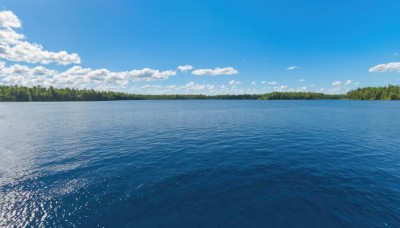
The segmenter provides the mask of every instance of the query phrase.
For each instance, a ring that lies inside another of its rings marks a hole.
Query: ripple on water
[[[347,226],[353,227],[376,226],[399,227],[400,220],[400,156],[398,152],[400,121],[400,102],[306,101],[265,102],[260,101],[128,101],[120,102],[37,103],[28,105],[20,103],[1,104],[0,125],[0,227],[26,226],[39,227],[97,226],[174,227],[200,226],[231,227],[300,226],[308,227]]]

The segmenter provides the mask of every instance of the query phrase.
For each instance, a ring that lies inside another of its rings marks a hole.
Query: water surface
[[[193,100],[189,101],[134,101],[47,103],[0,103],[0,227],[14,226],[81,227],[247,227],[281,226],[356,227],[400,227],[400,103],[377,101],[283,101]]]

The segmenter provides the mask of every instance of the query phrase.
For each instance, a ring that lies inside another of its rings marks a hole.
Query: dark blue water
[[[121,102],[37,103],[0,103],[0,227],[14,226],[81,227],[263,227],[273,226],[320,227],[400,227],[400,102],[325,101],[126,101]]]

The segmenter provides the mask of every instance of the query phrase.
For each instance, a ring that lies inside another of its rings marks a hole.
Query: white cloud
[[[187,90],[198,91],[202,91],[207,87],[203,85],[199,85],[194,82],[190,82],[185,85],[185,86]]]
[[[235,69],[231,67],[227,67],[225,68],[205,69],[199,69],[192,71],[193,76],[194,75],[201,76],[207,75],[209,76],[226,75],[231,75],[238,74],[238,71]]]
[[[288,70],[293,70],[300,69],[300,67],[298,66],[291,66],[286,69]]]
[[[273,91],[283,92],[287,92],[296,91],[296,90],[291,88],[288,86],[283,85],[281,86],[277,86],[273,87]]]
[[[214,90],[215,86],[216,85],[208,84],[206,85],[207,89],[212,90]]]
[[[342,94],[348,92],[351,88],[353,86],[358,86],[359,84],[359,82],[354,82],[351,80],[347,80],[344,82],[336,80],[337,81],[333,81],[332,84],[333,88],[325,89],[326,92],[332,94]]]
[[[198,84],[194,82],[190,82],[182,86],[172,85],[165,86],[157,85],[146,85],[141,87],[143,88],[138,90],[140,91],[134,91],[139,93],[148,94],[200,94],[198,93],[204,94],[208,94],[221,93],[222,89],[220,90],[216,90],[216,86],[212,84]]]
[[[392,62],[390,63],[384,64],[380,64],[369,69],[369,72],[400,72],[400,62]]]
[[[190,82],[181,86],[173,85],[161,85],[147,84],[140,87],[134,87],[128,91],[130,92],[144,94],[207,94],[209,95],[226,94],[243,93],[250,90],[234,88],[236,87],[226,87],[225,85],[203,84],[198,84],[194,82]],[[102,88],[101,86],[96,88]],[[253,89],[252,91],[257,91]]]
[[[201,92],[217,94],[220,93],[239,93],[245,91],[236,87],[242,83],[235,80],[229,82],[230,87],[210,84],[198,84],[193,81],[181,86],[173,85],[166,86],[158,85],[148,85],[126,88],[130,83],[137,82],[147,82],[159,80],[165,80],[178,73],[173,70],[168,70],[162,71],[148,68],[136,69],[129,71],[111,71],[105,68],[95,69],[87,68],[80,66],[74,66],[62,71],[49,69],[42,66],[29,66],[21,64],[13,64],[8,65],[4,62],[0,61],[0,84],[13,85],[34,86],[38,85],[43,86],[52,86],[61,88],[65,87],[76,88],[89,88],[105,90],[126,91],[153,92],[157,94],[166,92],[175,93],[180,92],[197,93]],[[63,65],[74,64],[80,63],[80,57],[74,53],[70,54],[65,51],[53,52],[46,50],[39,44],[28,42],[23,34],[17,30],[22,28],[22,23],[14,13],[10,11],[0,11],[0,59],[4,59],[9,61],[24,62],[35,64],[44,64],[55,63]],[[240,73],[232,67],[209,69],[199,69],[192,71],[194,66],[188,65],[182,65],[177,67],[179,71],[184,72],[191,71],[193,75],[208,75],[212,76],[223,75],[232,75]],[[256,85],[255,80],[251,84]]]
[[[63,72],[54,71],[41,66],[31,68],[27,66],[17,64],[7,67],[4,62],[0,62],[0,84],[35,86],[36,85],[50,86],[51,85],[60,87],[89,88],[93,88],[98,85],[117,86],[122,87],[126,85],[130,82],[146,81],[165,80],[172,76],[176,75],[176,72],[171,70],[162,71],[146,68],[140,70],[136,70],[117,72],[113,72],[106,69],[99,69],[83,68],[79,66],[74,66]]]
[[[332,85],[336,87],[345,86],[350,86],[355,85],[355,86],[359,85],[359,82],[354,82],[351,80],[346,80],[345,82],[337,81],[332,82]]]
[[[300,79],[299,82],[305,82],[305,80],[304,79]]]
[[[283,86],[275,87],[274,86],[274,90],[276,90],[280,91],[289,89],[289,87],[287,86],[281,85]]]
[[[343,84],[347,85],[351,85],[353,83],[352,80],[348,80]]]
[[[5,63],[4,62],[0,62],[0,76],[16,75],[17,76],[44,76],[53,75],[57,73],[57,71],[47,69],[41,66],[38,66],[33,68],[29,68],[28,66],[16,64],[9,67],[6,67]]]
[[[189,65],[182,65],[180,66],[179,66],[176,68],[182,72],[186,72],[189,71],[193,69],[193,66]]]
[[[275,85],[279,83],[275,81],[268,82],[266,81],[262,81],[261,84]]]
[[[25,39],[25,36],[22,34],[18,33],[11,29],[6,29],[0,26],[0,45],[5,45],[9,44],[14,45],[20,43],[20,39],[21,40]]]
[[[178,87],[175,85],[170,85],[166,87],[171,90],[172,90]]]
[[[157,80],[162,79],[160,80],[165,80],[172,76],[176,75],[176,71],[170,70],[164,71],[154,70],[149,68],[145,68],[141,70],[133,70],[129,72],[128,73],[128,78],[133,79],[145,80],[146,81]]]
[[[350,89],[344,86],[339,86],[335,87],[331,89],[330,88],[327,92],[331,94],[342,94],[348,92]]]
[[[335,81],[331,83],[333,84],[332,85],[337,87],[342,85],[344,84],[340,81]]]
[[[254,86],[258,84],[254,81],[253,81],[250,83]]]
[[[231,80],[230,82],[229,80],[229,85],[234,86],[241,84],[242,83],[235,80]]]
[[[21,22],[18,18],[13,12],[9,11],[0,11],[0,27],[5,28],[20,28],[21,26]]]
[[[24,35],[15,31],[15,29],[18,29],[22,27],[22,24],[18,17],[11,11],[0,11],[0,58],[6,59],[12,61],[18,61],[32,63],[36,63],[47,64],[53,62],[63,65],[73,64],[76,63],[80,63],[80,57],[75,53],[70,54],[65,51],[53,52],[45,50],[41,45],[34,43],[30,43],[26,41]]]

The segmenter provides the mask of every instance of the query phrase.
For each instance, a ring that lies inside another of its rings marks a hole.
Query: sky
[[[396,0],[258,0],[95,0],[2,0],[0,4],[0,84],[6,85],[45,86],[80,88],[89,88],[147,94],[224,94],[267,93],[275,91],[297,91],[320,92],[332,94],[343,93],[359,87],[400,84],[400,1]]]

